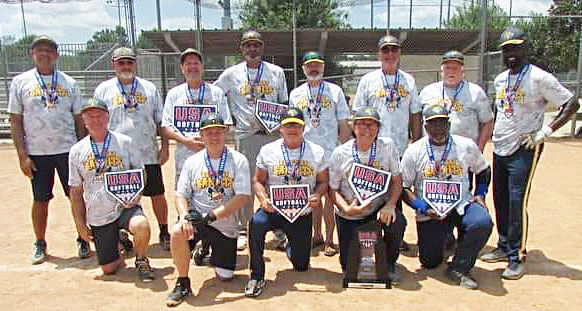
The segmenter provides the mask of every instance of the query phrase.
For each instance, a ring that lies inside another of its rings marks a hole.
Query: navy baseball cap
[[[58,44],[50,37],[46,35],[40,35],[39,37],[35,38],[31,45],[30,44],[30,49],[34,49],[37,45],[44,43],[49,44],[55,50],[59,49],[58,48]]]
[[[291,123],[297,123],[301,125],[305,124],[304,118],[302,110],[296,107],[292,107],[290,108],[284,112],[280,119],[280,124],[283,125]]]
[[[443,106],[439,105],[430,105],[425,107],[423,110],[423,117],[425,122],[428,121],[435,119],[449,119],[449,114],[448,112]]]
[[[401,46],[401,44],[399,40],[395,37],[391,35],[384,35],[378,42],[378,48],[381,49],[387,46],[392,46],[400,48]]]
[[[378,113],[375,108],[368,107],[367,108],[363,108],[357,111],[354,117],[354,121],[368,119],[374,120],[380,124],[381,123],[379,114]]]
[[[106,112],[108,112],[108,108],[106,103],[96,98],[92,97],[93,98],[89,98],[83,106],[81,110],[81,114],[88,110],[94,108],[102,110]]]
[[[224,120],[223,119],[219,114],[215,112],[212,112],[207,114],[202,117],[200,130],[206,129],[207,128],[218,127],[222,127],[227,128],[228,126],[224,124]]]
[[[524,44],[527,40],[527,34],[522,30],[518,28],[512,27],[510,27],[505,29],[502,33],[500,37],[500,42],[501,40],[500,47],[502,47],[508,45],[520,45]]]
[[[446,52],[443,56],[442,60],[442,64],[448,61],[454,61],[458,62],[463,65],[464,65],[464,55],[462,52],[454,50],[453,50]]]
[[[324,64],[324,59],[322,54],[316,51],[309,51],[305,53],[302,58],[302,64],[304,65],[310,63],[314,63],[312,62]]]

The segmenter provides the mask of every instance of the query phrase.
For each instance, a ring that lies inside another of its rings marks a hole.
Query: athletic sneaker
[[[507,268],[502,272],[501,276],[503,279],[512,280],[517,280],[521,278],[525,273],[525,264],[521,262],[510,262]]]
[[[258,297],[266,286],[266,282],[263,280],[258,280],[250,279],[245,288],[245,296],[250,297]]]
[[[496,248],[492,251],[488,253],[484,254],[480,257],[481,260],[487,262],[492,263],[504,261],[508,261],[507,257],[507,253],[500,248]]]
[[[245,232],[245,234],[240,233],[237,239],[237,249],[238,251],[242,251],[246,249],[248,240]]]
[[[77,239],[77,244],[78,256],[82,259],[84,259],[90,257],[91,253],[91,251],[90,246],[88,242],[80,238]]]
[[[209,254],[209,250],[207,249],[202,245],[200,246],[195,248],[194,252],[193,253],[193,259],[196,265],[198,266],[202,266],[206,264],[205,260]]]
[[[140,279],[142,282],[147,283],[152,282],[154,279],[154,272],[152,268],[150,267],[148,258],[147,257],[144,257],[140,258],[136,258],[135,265],[137,271]]]
[[[31,261],[32,264],[35,265],[43,263],[46,259],[47,254],[46,253],[46,242],[43,240],[37,240],[34,245],[34,249],[33,254]]]
[[[159,235],[160,246],[161,246],[163,250],[168,251],[170,250],[170,237],[169,233],[165,232],[161,232]]]
[[[177,282],[175,287],[173,291],[167,296],[166,301],[166,305],[170,307],[176,306],[178,305],[188,298],[188,296],[192,294],[189,277],[182,282]]]
[[[282,230],[275,230],[273,231],[274,235],[274,240],[273,238],[274,243],[274,247],[278,250],[282,251],[286,251],[288,242],[287,238],[285,234]]]
[[[122,245],[125,256],[131,256],[131,255],[133,251],[133,244],[131,240],[129,238],[129,233],[126,229],[123,229],[119,230],[119,236],[120,242]]]
[[[464,288],[471,289],[476,289],[478,288],[478,284],[476,280],[474,279],[470,273],[463,273],[453,269],[449,267],[446,271],[445,274],[447,278]]]

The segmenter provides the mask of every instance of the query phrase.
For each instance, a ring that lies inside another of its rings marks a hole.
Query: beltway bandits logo
[[[115,172],[109,172],[105,173],[105,190],[119,202],[124,205],[127,205],[135,199],[144,189],[144,177],[143,172],[140,168],[135,170],[130,170]]]
[[[295,222],[308,206],[310,193],[310,189],[308,184],[301,184],[299,185],[275,185],[270,187],[271,202],[276,211],[291,223]]]
[[[387,192],[390,183],[391,173],[364,165],[359,163],[354,163],[349,175],[348,182],[355,194],[360,204],[364,205],[379,197]]]
[[[461,201],[462,195],[462,182],[455,182],[432,180],[423,180],[423,198],[431,207],[435,211],[439,217],[444,217],[450,213],[457,204]]]
[[[275,130],[280,126],[279,121],[283,113],[288,109],[288,105],[280,104],[263,100],[257,100],[255,107],[255,115],[261,123],[269,132],[273,132]]]
[[[182,135],[187,136],[191,136],[198,135],[200,128],[201,119],[205,115],[216,111],[216,106],[210,105],[174,105],[173,121],[173,125]]]

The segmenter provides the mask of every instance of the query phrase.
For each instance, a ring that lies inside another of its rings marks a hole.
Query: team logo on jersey
[[[244,82],[246,83],[240,88],[240,95],[243,96],[253,94],[258,97],[263,96],[269,96],[275,94],[275,89],[271,86],[270,85],[268,81],[262,80],[261,80],[258,85],[251,86],[248,82]]]
[[[288,109],[287,105],[280,104],[263,100],[257,100],[255,107],[255,115],[257,118],[268,132],[272,132],[276,130],[280,125],[279,121],[283,113]]]
[[[423,180],[423,198],[436,213],[440,217],[444,217],[449,214],[462,199],[462,182],[454,182],[434,180]]]
[[[351,188],[354,192],[360,204],[365,205],[387,192],[390,183],[391,173],[386,171],[367,166],[359,163],[353,163],[348,179],[348,182]]]
[[[124,205],[127,205],[135,199],[144,189],[144,175],[142,169],[137,169],[135,170],[130,170],[115,172],[109,172],[105,173],[104,182],[106,192],[116,199],[119,202]]]
[[[172,124],[182,135],[187,136],[195,136],[199,134],[200,128],[200,123],[203,116],[216,111],[216,106],[212,105],[175,105],[173,113],[173,120]]]
[[[292,223],[297,220],[300,215],[308,208],[310,192],[310,188],[308,184],[302,184],[298,185],[276,185],[270,186],[270,195],[272,204],[276,211],[287,220]]]

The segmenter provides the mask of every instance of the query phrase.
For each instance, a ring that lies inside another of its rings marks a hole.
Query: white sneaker
[[[237,250],[240,251],[245,250],[247,246],[247,236],[245,235],[239,235],[237,241]]]

